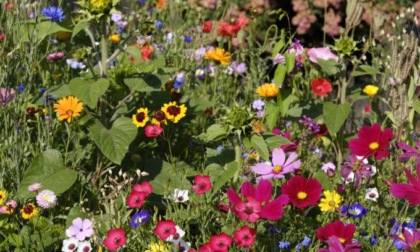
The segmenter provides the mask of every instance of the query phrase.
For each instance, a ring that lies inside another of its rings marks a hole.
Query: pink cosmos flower
[[[145,197],[149,196],[152,192],[153,188],[151,184],[147,181],[144,181],[140,184],[135,184],[133,187],[133,191],[141,192],[145,193]]]
[[[175,223],[171,220],[160,220],[157,224],[156,229],[155,227],[154,232],[161,240],[165,240],[172,235],[176,234],[176,232],[177,232]]]
[[[163,128],[161,126],[157,125],[147,125],[145,128],[145,136],[149,138],[155,138],[159,136],[163,131]]]
[[[343,245],[338,237],[334,236],[331,236],[327,241],[329,247],[328,249],[324,248],[321,248],[316,251],[319,252],[360,252],[361,250],[362,245],[360,243],[356,242],[355,242],[348,244]]]
[[[377,123],[372,126],[365,126],[361,128],[358,132],[358,138],[350,140],[348,143],[351,153],[365,158],[373,156],[375,159],[379,160],[383,158],[388,157],[390,153],[387,150],[393,137],[393,133],[391,129],[387,128],[383,131],[381,130],[381,126]]]
[[[191,189],[195,191],[197,195],[199,195],[203,194],[208,191],[211,190],[212,186],[210,179],[210,176],[202,175],[196,175],[194,179],[195,186],[194,184]]]
[[[263,176],[260,177],[263,179],[275,178],[274,179],[280,178],[284,178],[284,175],[288,173],[292,173],[302,165],[300,160],[295,161],[298,156],[297,153],[293,152],[290,153],[288,158],[286,161],[286,155],[282,148],[275,148],[272,153],[272,165],[268,165],[266,162],[259,163],[252,168],[252,171]]]
[[[72,221],[72,225],[66,230],[66,234],[68,238],[74,237],[79,241],[83,241],[87,238],[92,236],[93,235],[92,222],[88,219],[86,219],[82,220],[81,218],[77,218]]]
[[[1,108],[5,106],[14,99],[15,94],[15,90],[12,88],[0,88],[0,108]]]
[[[416,148],[414,148],[402,142],[400,142],[397,144],[400,149],[403,150],[404,153],[399,156],[399,160],[403,162],[408,162],[411,157],[415,157],[416,161],[416,166],[419,167],[420,167],[420,141],[417,141],[416,144]]]
[[[245,225],[241,229],[234,231],[234,238],[235,244],[239,247],[249,247],[253,246],[256,235],[256,230]]]
[[[221,234],[211,236],[209,243],[210,243],[210,249],[211,247],[212,251],[223,252],[227,252],[229,247],[230,246],[232,242],[232,238],[228,235],[224,233],[219,233]]]
[[[119,229],[112,229],[108,231],[107,236],[104,240],[103,242],[104,246],[110,250],[110,251],[114,251],[125,244],[127,240],[126,236],[125,235],[125,231],[121,228],[117,228]]]
[[[290,179],[283,185],[281,189],[283,194],[289,196],[290,203],[303,211],[307,207],[313,205],[317,205],[322,193],[322,187],[320,183],[315,179],[307,179],[302,176],[295,176]]]
[[[409,172],[407,168],[403,168],[404,172],[406,175],[410,184],[405,184],[395,183],[391,185],[390,191],[394,196],[398,198],[402,198],[406,199],[409,203],[410,204],[415,206],[420,205],[420,178],[416,178]],[[417,167],[417,174],[420,174],[420,167]]]
[[[338,56],[331,52],[330,48],[328,47],[323,47],[321,48],[313,48],[309,49],[307,53],[311,62],[316,63],[318,63],[318,59],[327,60],[332,59],[338,62]]]

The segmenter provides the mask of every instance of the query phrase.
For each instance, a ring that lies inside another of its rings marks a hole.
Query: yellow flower
[[[337,192],[333,191],[332,192],[327,190],[328,191],[324,191],[325,198],[323,198],[322,197],[321,202],[318,206],[322,209],[320,210],[324,212],[327,211],[333,211],[340,206],[340,204],[342,201],[341,197]]]
[[[221,48],[216,48],[212,50],[206,52],[204,58],[213,60],[223,65],[229,65],[231,60],[231,56],[229,52],[225,52],[225,50]]]
[[[4,200],[6,199],[7,194],[5,190],[0,190],[0,205],[2,205]]]
[[[156,242],[150,244],[149,249],[144,252],[170,252],[170,251],[165,245],[161,239],[159,242],[160,243],[156,243]]]
[[[175,103],[177,102],[172,102],[168,103],[163,104],[165,105],[160,109],[165,113],[167,119],[175,123],[177,123],[181,118],[185,117],[187,109],[185,105],[183,104],[179,106]]]
[[[34,204],[30,203],[29,203],[25,205],[24,205],[20,211],[23,218],[25,219],[29,219],[37,215],[38,213],[38,211]]]
[[[132,115],[132,120],[136,127],[144,127],[149,120],[148,113],[148,109],[146,108],[140,108],[137,110],[137,114]]]
[[[164,123],[166,125],[167,123],[166,118],[166,114],[161,110],[157,110],[159,111],[155,111],[152,118],[152,124],[157,125],[161,126],[159,125],[162,123]]]
[[[102,12],[106,10],[111,7],[111,1],[109,0],[90,0],[90,10],[94,12]]]
[[[60,32],[56,34],[56,38],[61,41],[63,41],[67,40],[71,38],[71,33],[67,32]]]
[[[112,43],[117,44],[121,41],[121,39],[119,35],[115,34],[110,36],[109,35],[109,39]]]
[[[279,88],[273,83],[266,83],[257,88],[256,93],[257,93],[261,96],[266,97],[273,97],[277,96],[278,92],[279,92]]]
[[[363,90],[364,93],[371,97],[372,97],[378,92],[379,88],[379,87],[372,85],[367,85]]]
[[[58,114],[58,120],[61,121],[65,119],[67,119],[67,123],[71,123],[72,118],[78,117],[83,109],[83,104],[78,98],[71,96],[67,97],[65,97],[61,99],[55,104],[54,105],[55,110]]]

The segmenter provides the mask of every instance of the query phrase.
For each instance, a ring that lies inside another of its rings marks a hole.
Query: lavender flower
[[[230,66],[236,73],[242,75],[240,74],[244,74],[247,70],[247,67],[245,63],[238,63],[237,61],[233,61]]]
[[[92,236],[93,235],[92,222],[88,219],[86,219],[82,220],[81,218],[78,218],[74,219],[71,226],[66,230],[66,234],[69,238],[73,237],[77,239],[79,241],[83,241],[87,238]]]
[[[321,128],[320,125],[319,125],[314,122],[316,121],[311,118],[304,115],[303,118],[298,121],[299,123],[304,125],[308,130],[310,132],[313,134],[315,134],[319,133]]]
[[[37,204],[41,207],[45,209],[47,209],[51,207],[56,203],[57,199],[57,198],[53,191],[47,190],[43,190],[36,196]]]
[[[39,183],[35,183],[31,185],[28,187],[29,192],[30,191],[31,192],[35,192],[41,189],[42,187],[43,186]]]
[[[70,68],[77,69],[83,69],[87,66],[85,65],[81,62],[76,61],[78,60],[72,59],[68,59],[67,58],[66,63],[72,67]]]
[[[397,144],[400,149],[403,150],[404,153],[399,156],[399,160],[402,162],[407,162],[409,161],[411,157],[415,157],[416,161],[416,167],[420,167],[420,141],[417,141],[416,144],[416,148],[414,148],[402,142],[400,142]]]
[[[62,22],[65,18],[64,12],[63,9],[60,8],[55,6],[51,6],[47,7],[42,10],[42,14],[53,21],[54,22]]]
[[[274,65],[279,64],[285,64],[286,60],[285,62],[285,56],[279,53],[278,53],[273,60],[273,63]]]
[[[182,72],[176,75],[174,85],[173,84],[174,89],[178,89],[181,88],[184,80],[185,74],[186,73]]]
[[[13,100],[15,96],[15,90],[12,88],[1,88],[0,91],[0,108],[4,107],[5,106]]]
[[[350,162],[345,162],[342,164],[341,175],[343,179],[347,181],[349,176],[352,173],[354,173],[355,179],[354,188],[358,188],[360,185],[362,181],[362,177],[364,177],[369,181],[372,176],[373,176],[374,172],[374,170],[371,165],[368,164],[366,159],[361,159],[355,155],[353,154],[349,156]]]
[[[261,111],[265,105],[264,101],[263,101],[260,99],[256,100],[255,100],[252,105],[252,108],[256,110]]]

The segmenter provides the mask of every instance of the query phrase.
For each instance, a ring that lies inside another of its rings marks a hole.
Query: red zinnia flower
[[[410,184],[404,184],[396,183],[391,185],[390,191],[394,196],[398,198],[402,198],[406,199],[409,203],[410,204],[415,206],[420,205],[420,178],[416,178],[411,174],[407,168],[403,168],[404,171],[407,177]],[[417,167],[417,173],[419,177],[420,175],[420,167]]]
[[[394,137],[391,129],[387,128],[382,132],[379,124],[375,124],[372,126],[365,126],[360,129],[358,133],[358,138],[350,140],[348,144],[352,154],[364,157],[364,158],[374,156],[378,160],[389,156],[390,153],[387,150],[390,144],[390,140]]]
[[[202,25],[202,32],[205,33],[210,33],[211,30],[213,26],[213,21],[205,21]]]
[[[234,240],[237,246],[240,247],[250,247],[254,244],[254,240],[256,236],[256,232],[255,229],[249,228],[248,226],[244,226],[240,229],[235,231],[234,234]]]
[[[176,230],[175,223],[171,220],[160,220],[157,224],[156,229],[155,227],[154,232],[161,240],[165,240],[170,236],[176,234],[177,231]]]
[[[335,236],[339,239],[342,244],[349,244],[353,241],[352,240],[355,230],[355,225],[353,224],[348,224],[346,225],[342,222],[337,220],[337,221],[328,224],[324,227],[322,227],[318,228],[317,233],[317,237],[320,241],[324,242],[328,241],[329,237]]]
[[[195,175],[194,181],[195,185],[192,186],[192,190],[193,190],[199,195],[203,194],[208,191],[211,190],[212,186],[210,179],[210,176],[205,176],[207,175],[201,176],[202,175],[197,175],[196,177]]]
[[[121,228],[117,229],[112,229],[108,231],[107,236],[104,240],[103,243],[110,251],[114,251],[125,244],[127,239],[126,240],[125,231]]]
[[[288,195],[290,200],[291,204],[302,210],[307,207],[313,205],[317,205],[322,193],[322,187],[320,183],[315,179],[307,179],[302,176],[296,176],[287,181],[287,184],[283,185],[281,189],[283,194]]]
[[[311,81],[312,92],[313,91],[315,95],[320,96],[322,97],[327,95],[328,93],[332,91],[332,87],[331,83],[327,80],[323,78],[317,78]]]
[[[232,242],[232,238],[228,235],[224,233],[222,233],[220,234],[211,236],[210,241],[210,249],[211,247],[212,251],[223,252],[228,251],[228,249]]]
[[[135,191],[145,193],[145,197],[149,196],[152,192],[153,188],[151,184],[147,181],[144,181],[140,184],[135,184],[133,187],[133,191]]]
[[[143,203],[144,203],[144,199],[147,197],[145,193],[144,192],[132,191],[130,195],[126,197],[127,203],[130,209],[131,208],[138,208],[142,207]]]

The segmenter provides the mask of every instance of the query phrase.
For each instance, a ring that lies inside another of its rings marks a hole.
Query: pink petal
[[[231,187],[229,190],[228,188],[227,194],[229,201],[232,205],[236,205],[240,202],[242,202],[242,200],[236,192]]]
[[[241,187],[241,191],[242,195],[246,196],[247,197],[255,197],[255,189],[252,183],[248,181],[247,181],[243,183]]]
[[[265,175],[271,173],[271,172],[273,169],[273,167],[266,165],[268,164],[262,163],[260,163],[256,165],[252,168],[252,171],[258,174]]]
[[[272,183],[267,180],[261,180],[257,186],[256,191],[255,198],[259,203],[267,202],[270,200],[272,192]]]
[[[284,151],[280,148],[277,148],[273,150],[272,155],[272,161],[273,165],[279,165],[283,166],[283,165],[285,161],[286,156]]]
[[[263,207],[260,214],[260,217],[263,218],[270,220],[277,220],[281,218],[283,214],[284,209],[283,208],[284,205],[288,204],[290,198],[286,195],[282,195],[277,198]]]

